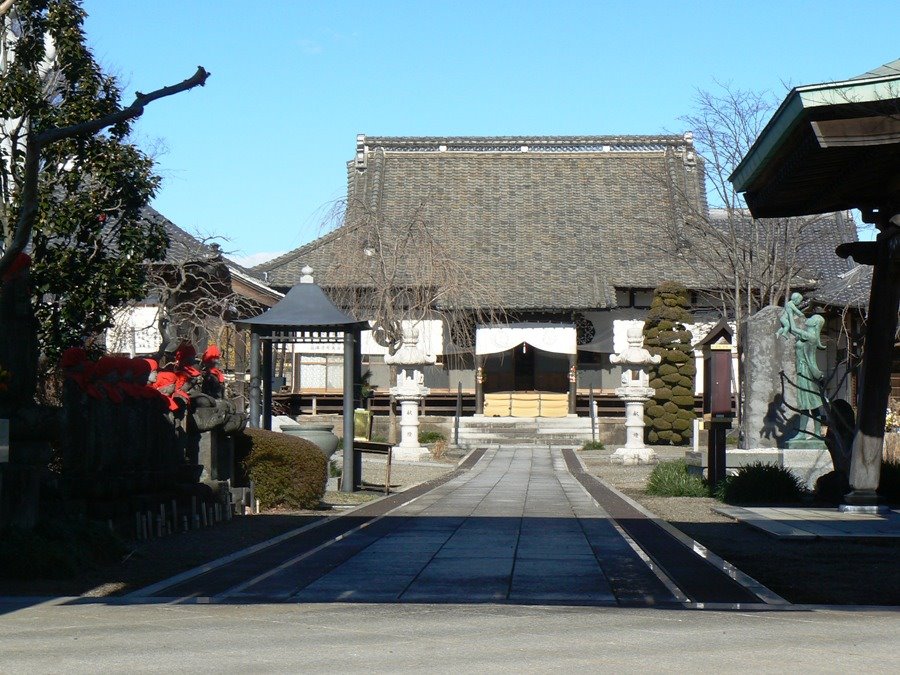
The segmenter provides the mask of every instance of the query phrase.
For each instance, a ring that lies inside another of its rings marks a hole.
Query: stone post
[[[654,389],[650,387],[648,369],[651,364],[658,364],[662,358],[658,355],[652,355],[642,347],[643,339],[641,326],[632,326],[627,332],[628,347],[624,352],[611,355],[610,361],[615,364],[621,364],[623,368],[621,381],[623,386],[616,390],[616,395],[626,403],[626,445],[616,450],[610,457],[614,463],[632,464],[651,463],[656,461],[657,455],[653,450],[644,446],[644,404],[654,395]]]

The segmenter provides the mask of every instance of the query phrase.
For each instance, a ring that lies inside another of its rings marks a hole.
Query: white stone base
[[[431,453],[427,448],[419,447],[412,447],[394,446],[392,449],[392,461],[421,461],[431,459]]]
[[[830,455],[826,449],[755,448],[747,449],[727,448],[726,453],[726,466],[729,473],[734,473],[742,466],[760,462],[788,468],[810,489],[814,489],[816,480],[822,475],[831,471],[832,467]],[[686,451],[685,456],[688,465],[705,474],[708,452],[704,449],[699,452]]]
[[[631,448],[623,447],[616,450],[610,457],[611,463],[620,463],[626,465],[650,464],[658,462],[658,454],[651,448]]]

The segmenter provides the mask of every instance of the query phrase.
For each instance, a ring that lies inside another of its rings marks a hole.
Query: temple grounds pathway
[[[214,602],[501,603],[539,605],[638,606],[682,606],[693,603],[747,606],[772,602],[772,596],[731,578],[735,575],[712,565],[583,471],[573,452],[530,445],[489,449],[472,457],[462,469],[435,483],[390,498],[381,502],[282,542],[209,571],[132,593],[130,599]]]

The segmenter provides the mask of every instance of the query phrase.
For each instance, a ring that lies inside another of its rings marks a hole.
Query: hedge
[[[318,507],[324,494],[327,477],[327,461],[318,447],[305,439],[276,432],[249,428],[236,438],[237,446],[250,446],[242,465],[255,485],[255,494],[265,508],[313,509]]]

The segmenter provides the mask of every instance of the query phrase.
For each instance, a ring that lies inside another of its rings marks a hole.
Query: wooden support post
[[[249,394],[249,418],[248,423],[251,428],[260,428],[261,404],[261,388],[260,339],[259,335],[254,329],[251,333],[250,355],[249,362],[250,373]]]
[[[577,414],[577,354],[570,354],[568,358],[569,367],[568,376],[569,383],[568,400],[568,413],[573,416]]]
[[[476,354],[475,359],[475,415],[484,415],[484,393],[483,389],[484,375],[484,356]]]
[[[866,325],[865,347],[860,374],[857,427],[852,449],[849,483],[854,490],[844,498],[850,509],[877,509],[877,494],[883,450],[885,417],[890,393],[891,368],[900,304],[900,214],[889,216],[897,210],[882,209],[878,224],[880,232],[874,242],[859,242],[838,246],[837,253],[843,257],[853,256],[856,262],[873,265],[872,282]]]
[[[272,404],[273,382],[274,373],[273,366],[272,339],[262,340],[262,392],[263,398],[262,405],[262,428],[266,430],[271,430],[272,416]]]
[[[355,343],[359,338],[354,330],[349,330],[344,333],[343,398],[343,452],[341,492],[354,492],[354,486],[360,477],[356,475],[353,447],[354,427],[353,414],[355,386],[354,378],[355,370],[354,362],[357,351]]]

